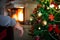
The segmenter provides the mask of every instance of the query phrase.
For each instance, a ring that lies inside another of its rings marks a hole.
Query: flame
[[[16,20],[18,20],[17,15],[15,14],[11,17],[14,18]]]
[[[23,10],[19,9],[18,10],[18,20],[23,21]]]
[[[23,10],[22,9],[18,9],[14,15],[11,17],[13,18],[17,21],[23,21]]]

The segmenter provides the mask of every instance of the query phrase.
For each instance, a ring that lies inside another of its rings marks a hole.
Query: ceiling
[[[6,7],[11,8],[11,5],[13,9],[14,5],[18,4],[22,5],[21,4],[25,5],[23,4],[30,3],[36,3],[36,0],[8,0],[10,1],[7,0],[6,5]]]
[[[21,3],[33,3],[37,0],[7,0],[7,2],[8,2],[12,1],[18,3],[16,2]]]

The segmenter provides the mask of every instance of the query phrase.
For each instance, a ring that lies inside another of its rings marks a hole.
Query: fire
[[[23,9],[18,9],[14,15],[11,17],[13,18],[17,21],[23,21]]]
[[[18,9],[18,20],[23,21],[23,10]]]
[[[11,17],[14,18],[16,20],[18,20],[17,15],[15,14]]]

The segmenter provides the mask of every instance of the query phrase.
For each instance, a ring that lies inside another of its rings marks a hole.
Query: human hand
[[[22,37],[24,32],[23,29],[22,25],[18,22],[17,22],[15,26],[15,28],[19,30],[20,32],[20,37]]]

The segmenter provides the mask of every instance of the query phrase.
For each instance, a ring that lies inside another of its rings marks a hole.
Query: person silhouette
[[[16,20],[11,18],[12,17],[1,15],[0,16],[0,26],[10,27],[8,26],[10,26],[14,28],[15,29],[21,30],[20,31],[20,36],[22,36],[24,31],[22,25],[21,26],[19,22],[16,22]]]

